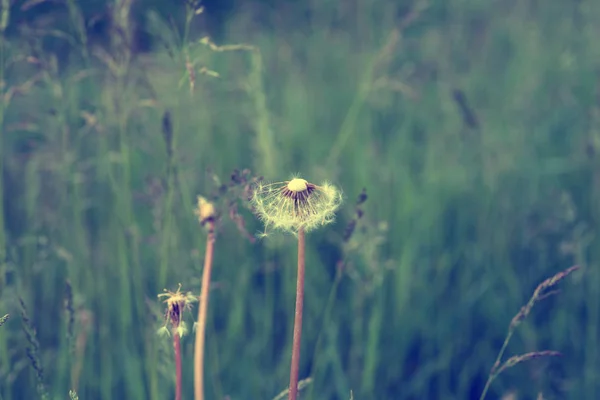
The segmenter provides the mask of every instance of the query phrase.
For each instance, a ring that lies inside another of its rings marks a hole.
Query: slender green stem
[[[304,287],[305,263],[305,232],[301,228],[298,233],[298,266],[297,277],[296,294],[295,315],[293,337],[292,354],[290,371],[289,400],[296,400],[298,392],[298,382],[301,344],[302,319],[303,309]]]
[[[317,355],[323,339],[323,333],[328,328],[327,324],[330,313],[333,306],[339,284],[343,275],[341,267],[337,269],[337,270],[335,279],[326,304],[325,309],[323,313],[323,319],[322,328],[318,335],[314,351],[312,361],[313,359],[312,366],[311,375],[314,379],[318,370],[318,360]],[[315,385],[312,385],[309,392],[308,398],[314,398],[314,389]]]
[[[514,332],[515,327],[511,326],[508,332],[501,349],[498,354],[495,362],[491,370],[479,400],[484,400],[486,395],[490,388],[491,384],[497,376],[497,371],[502,359],[503,355]]]
[[[4,271],[4,259],[6,255],[6,239],[4,215],[2,205],[5,200],[5,196],[3,192],[4,185],[3,182],[3,174],[4,160],[6,156],[4,153],[4,138],[0,137],[0,168],[0,289],[2,289],[4,285],[5,272]],[[5,52],[6,38],[4,32],[8,24],[10,2],[7,0],[2,0],[2,13],[0,16],[0,82],[4,82],[5,78]],[[0,99],[0,130],[4,133],[4,118],[7,105],[5,101],[6,96],[2,95]]]
[[[6,265],[5,261],[7,253],[6,223],[4,219],[4,202],[7,201],[4,191],[4,184],[3,180],[4,174],[4,163],[7,156],[7,152],[4,148],[4,137],[0,138],[0,292],[4,292],[6,273],[5,269]],[[9,23],[10,4],[10,0],[2,0],[2,11],[0,17],[0,82],[5,82],[5,51],[6,42],[5,31]],[[10,361],[8,355],[7,335],[3,335],[3,338],[0,342],[0,363],[3,365],[9,365]],[[0,99],[0,132],[4,135],[4,119],[7,105],[6,98],[3,90]],[[2,395],[0,389],[0,398]]]
[[[169,271],[169,262],[174,232],[175,232],[173,224],[173,205],[175,198],[175,189],[174,162],[169,160],[170,165],[167,174],[167,191],[164,212],[164,224],[161,253],[161,260],[158,280],[159,284],[164,286],[166,282]]]

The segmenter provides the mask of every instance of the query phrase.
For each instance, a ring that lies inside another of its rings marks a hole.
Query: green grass
[[[595,234],[600,212],[600,114],[598,70],[600,63],[600,4],[593,0],[539,5],[535,2],[432,1],[418,4],[375,0],[356,2],[311,1],[296,5],[241,7],[225,21],[223,36],[202,42],[198,16],[177,31],[158,14],[148,18],[148,29],[156,38],[156,48],[148,54],[132,55],[114,30],[107,51],[99,52],[86,36],[75,1],[62,18],[43,32],[21,29],[2,42],[2,94],[0,152],[0,187],[5,212],[0,216],[0,314],[12,316],[0,327],[0,399],[37,399],[39,383],[26,351],[31,345],[22,328],[20,297],[36,335],[46,388],[52,398],[66,398],[72,388],[81,399],[172,399],[174,378],[171,342],[155,334],[164,321],[157,294],[178,287],[199,293],[205,234],[193,214],[196,194],[211,196],[239,168],[278,181],[298,172],[311,181],[329,180],[343,188],[347,200],[335,224],[308,236],[301,379],[312,378],[308,399],[353,399],[478,399],[504,338],[507,324],[541,281],[576,263],[583,269],[562,285],[563,294],[543,301],[511,339],[508,354],[556,349],[564,357],[529,361],[504,372],[493,383],[488,398],[499,398],[513,389],[521,398],[594,399],[600,395],[599,365],[600,309],[599,241]],[[206,385],[208,399],[273,399],[288,383],[295,283],[295,242],[281,234],[251,244],[228,217],[230,196],[221,196],[207,334]],[[193,339],[182,339],[184,398],[193,394]],[[344,242],[344,230],[355,214],[354,201],[365,187],[368,197],[352,238]],[[238,209],[250,234],[263,228],[241,202]],[[69,50],[69,62],[57,58],[48,48],[65,45]],[[186,60],[195,67],[195,88],[191,92]],[[70,379],[79,360],[82,368],[76,389]],[[171,133],[173,153],[169,158],[164,131]],[[467,98],[463,110],[454,96],[458,90]],[[476,116],[476,124],[464,117],[467,108]],[[72,311],[63,304],[71,295]],[[172,128],[164,128],[167,113]]]

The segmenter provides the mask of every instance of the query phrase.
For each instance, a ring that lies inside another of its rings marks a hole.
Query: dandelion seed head
[[[191,309],[191,303],[196,302],[197,298],[193,296],[190,292],[185,293],[181,292],[181,283],[179,286],[176,292],[172,292],[165,289],[164,292],[158,295],[159,298],[166,298],[163,302],[167,304],[165,315],[165,325],[162,327],[166,329],[167,324],[171,324],[173,329],[181,336],[188,332],[183,319],[183,312]],[[164,330],[159,328],[159,334],[164,334]]]
[[[307,190],[308,184],[306,180],[298,178],[293,178],[295,179],[290,180],[287,185],[287,189],[293,192],[301,192]]]
[[[328,182],[318,186],[300,178],[295,178],[289,181],[265,184],[261,182],[256,186],[252,199],[255,212],[265,225],[265,229],[272,228],[290,232],[294,234],[300,230],[309,231],[332,222],[336,211],[342,202],[342,195],[340,190]]]

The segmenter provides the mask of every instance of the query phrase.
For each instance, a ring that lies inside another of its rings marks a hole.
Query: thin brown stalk
[[[181,353],[180,336],[178,332],[174,332],[173,337],[174,352],[175,356],[176,378],[176,385],[175,400],[182,400],[182,374]]]
[[[215,240],[214,233],[214,221],[210,220],[206,222],[208,232],[203,272],[202,283],[199,305],[198,318],[195,341],[194,378],[195,400],[204,400],[204,356],[205,336],[207,313],[209,290],[213,259],[214,245]]]
[[[305,232],[301,228],[298,233],[298,264],[297,279],[296,294],[295,315],[293,337],[292,354],[290,371],[289,400],[296,400],[298,392],[298,382],[301,344],[302,319],[303,309],[304,287],[305,263]]]

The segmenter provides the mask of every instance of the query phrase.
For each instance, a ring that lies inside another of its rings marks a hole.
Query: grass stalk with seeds
[[[255,214],[265,223],[265,231],[271,227],[292,233],[298,238],[298,256],[296,294],[295,311],[288,399],[293,400],[297,399],[300,359],[302,324],[304,296],[305,254],[305,234],[309,231],[334,221],[335,212],[342,202],[341,191],[327,182],[319,186],[300,178],[294,178],[289,181],[267,184],[259,183],[252,197]]]
[[[214,231],[215,225],[215,210],[213,204],[199,195],[197,208],[195,211],[200,223],[206,227],[207,231],[207,238],[205,255],[198,312],[198,320],[195,339],[194,368],[194,396],[195,400],[204,400],[204,359],[205,337],[209,293],[214,249],[215,235]]]
[[[27,349],[27,356],[35,373],[37,381],[37,391],[39,396],[42,400],[46,400],[50,399],[50,395],[47,389],[45,381],[45,372],[41,360],[41,356],[40,345],[38,340],[36,331],[29,316],[24,300],[19,296],[19,302],[21,310],[22,326],[24,332],[29,346]]]
[[[573,266],[543,281],[538,285],[528,302],[513,318],[509,326],[508,331],[502,346],[492,367],[479,400],[484,400],[493,381],[505,370],[523,362],[534,359],[544,357],[561,356],[559,352],[551,350],[531,352],[511,357],[502,364],[502,359],[511,338],[518,327],[527,317],[530,313],[534,305],[545,298],[556,293],[556,291],[549,290],[573,272],[580,268],[577,266]]]

